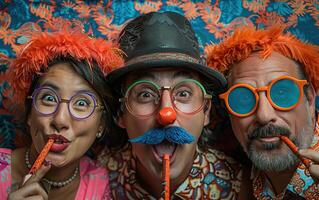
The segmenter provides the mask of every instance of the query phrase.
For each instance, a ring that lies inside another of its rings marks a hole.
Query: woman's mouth
[[[64,137],[60,135],[53,134],[48,137],[54,139],[54,142],[50,150],[50,151],[55,152],[61,152],[63,151],[69,146],[70,142],[69,140]]]

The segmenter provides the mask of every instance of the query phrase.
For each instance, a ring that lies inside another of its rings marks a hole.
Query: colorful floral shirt
[[[81,178],[79,188],[76,195],[75,199],[80,200],[93,200],[110,199],[110,192],[109,187],[108,174],[104,167],[97,166],[96,162],[95,162],[88,157],[82,157],[80,163],[80,174]],[[7,199],[7,197],[10,192],[11,187],[12,183],[11,172],[11,156],[12,150],[0,148],[0,199]]]
[[[190,172],[188,176],[172,195],[170,199],[229,199],[227,200],[237,199],[240,188],[242,177],[242,168],[235,160],[216,150],[210,149],[206,152],[203,152],[197,149],[197,154]],[[101,155],[99,161],[105,164],[109,172],[111,193],[113,199],[128,199],[130,200],[135,199],[152,200],[156,198],[149,194],[146,190],[142,188],[137,179],[136,174],[136,161],[133,159],[131,151],[131,145],[127,145],[121,152],[111,155],[107,150]]]
[[[293,199],[297,200],[299,199],[314,200],[319,200],[319,183],[314,181],[309,172],[307,168],[301,162],[293,175],[291,180],[283,193],[276,195],[272,189],[271,183],[264,174],[260,171],[253,169],[253,182],[254,196],[259,200],[289,200]],[[319,152],[319,128],[317,123],[315,134],[311,148]]]

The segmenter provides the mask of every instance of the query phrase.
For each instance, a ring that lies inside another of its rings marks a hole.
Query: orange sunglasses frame
[[[239,117],[246,117],[252,114],[256,111],[258,105],[259,99],[259,92],[266,92],[266,94],[267,98],[270,103],[276,110],[283,111],[288,111],[293,109],[300,104],[301,101],[304,94],[303,89],[304,85],[308,84],[307,80],[300,80],[290,76],[282,76],[280,77],[275,79],[271,81],[269,85],[263,87],[257,88],[245,83],[236,84],[231,87],[224,93],[219,95],[219,98],[224,100],[224,101],[229,112],[233,115]],[[270,88],[271,88],[273,84],[282,79],[288,79],[293,81],[297,84],[299,88],[300,96],[297,103],[287,108],[283,108],[276,105],[272,100],[270,96]],[[244,114],[240,114],[235,112],[230,108],[228,100],[229,93],[233,90],[239,87],[243,87],[247,88],[253,92],[254,94],[256,99],[256,103],[253,109],[248,113]]]

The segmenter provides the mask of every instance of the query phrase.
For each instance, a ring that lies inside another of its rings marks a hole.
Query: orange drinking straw
[[[163,190],[163,196],[164,200],[169,200],[170,198],[170,161],[169,156],[168,154],[164,154],[163,158],[163,162],[162,175],[164,189]]]
[[[43,148],[36,160],[31,168],[29,172],[29,174],[34,174],[41,166],[46,157],[50,150],[50,149],[54,142],[54,139],[50,138]]]
[[[291,150],[294,154],[298,156],[298,157],[306,167],[309,167],[310,163],[310,160],[305,158],[300,155],[298,151],[298,147],[287,137],[285,136],[279,135],[279,137]]]

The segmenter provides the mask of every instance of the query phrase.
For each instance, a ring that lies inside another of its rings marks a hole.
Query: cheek
[[[240,119],[236,117],[232,117],[230,118],[233,131],[235,136],[241,145],[245,148],[246,145],[248,140],[248,134],[247,129],[248,131],[249,122],[246,122],[248,121],[244,119]]]
[[[204,127],[204,122],[205,118],[204,113],[199,113],[195,115],[183,115],[177,116],[178,127],[179,125],[193,135],[197,137],[197,139],[198,139],[202,132]]]
[[[137,118],[130,116],[124,116],[123,119],[124,119],[123,124],[128,134],[129,138],[134,138],[144,134],[147,131],[155,127],[156,125],[156,119],[155,117],[145,118],[146,119],[141,118]]]
[[[31,135],[32,141],[38,151],[40,151],[44,145],[45,144],[43,135],[44,136],[49,130],[50,122],[50,118],[48,117],[43,117],[39,116],[33,112],[31,112],[28,119],[29,133]]]
[[[99,131],[99,129],[101,117],[93,117],[91,118],[90,118],[86,121],[79,121],[74,123],[73,126],[73,127],[75,134],[78,134],[75,136],[80,136],[83,134],[87,137],[85,138],[90,138],[90,140],[95,140],[97,132]]]
[[[314,125],[311,117],[310,110],[309,106],[305,104],[298,106],[298,108],[294,109],[294,112],[289,113],[288,111],[287,114],[287,121],[291,123],[290,126],[294,126],[295,130],[293,130],[291,131],[296,133],[294,134],[298,134],[306,127],[310,127],[308,126],[314,127]],[[304,117],[299,117],[302,116]]]

